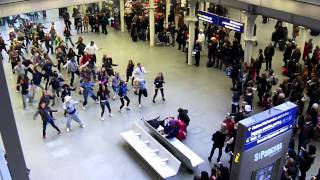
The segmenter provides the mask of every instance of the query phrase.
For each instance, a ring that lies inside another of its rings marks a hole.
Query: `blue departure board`
[[[252,123],[252,124],[247,126],[247,129],[245,138],[244,151],[249,149],[280,135],[292,129],[296,118],[297,108],[295,107],[283,111],[279,110],[279,111],[280,112],[269,115],[268,110],[263,113],[259,115],[253,116],[252,119],[256,119],[256,123]]]
[[[198,11],[197,13],[199,20],[200,20],[216,25],[216,26],[223,27],[233,30],[237,32],[243,33],[244,31],[244,24],[242,23],[229,18],[219,16],[215,14],[203,11]]]

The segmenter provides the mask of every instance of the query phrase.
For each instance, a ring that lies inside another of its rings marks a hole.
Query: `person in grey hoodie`
[[[70,127],[71,127],[70,123],[72,119],[73,120],[77,122],[80,126],[82,128],[86,127],[85,126],[80,119],[77,111],[75,107],[75,105],[79,103],[79,101],[74,101],[71,96],[66,96],[64,99],[63,108],[66,112],[67,122],[66,127],[66,131],[69,132],[70,132]]]
[[[17,72],[16,92],[20,92],[20,83],[23,78],[26,74],[26,71],[28,68],[24,66],[21,62],[22,61],[18,61],[16,66],[15,66],[13,70],[16,74]]]
[[[65,69],[67,67],[71,74],[70,86],[72,86],[73,88],[74,78],[75,74],[76,74],[80,77],[79,67],[78,66],[77,62],[74,57],[70,58],[64,66]]]

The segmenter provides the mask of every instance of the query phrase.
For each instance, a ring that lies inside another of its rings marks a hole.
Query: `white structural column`
[[[190,16],[186,17],[186,22],[187,22],[189,26],[189,30],[188,49],[188,65],[192,65],[192,54],[194,46],[195,32],[195,23],[197,20],[196,16],[195,15],[196,2],[195,0],[191,0],[190,3],[190,10],[189,15]]]
[[[165,19],[166,27],[168,27],[168,18],[170,14],[171,6],[171,0],[166,0],[166,12],[165,16],[166,14]]]
[[[201,7],[199,7],[201,11],[205,11],[205,3],[207,2],[203,2],[199,1],[199,6]],[[199,29],[203,29],[203,21],[199,21]]]
[[[150,30],[149,28],[150,34],[149,32],[150,36],[150,46],[154,46],[155,42],[154,43],[155,31],[155,24],[154,9],[155,9],[154,6],[154,0],[149,0],[149,26]]]
[[[246,16],[246,20],[244,36],[245,49],[244,50],[244,61],[246,62],[250,62],[252,55],[252,51],[255,40],[254,33],[254,29],[255,21],[257,16],[252,14],[247,13]]]
[[[125,30],[125,22],[124,18],[125,8],[124,0],[120,0],[120,20],[121,32],[124,32]]]
[[[101,11],[103,5],[101,0],[100,2],[98,2],[99,11]]]
[[[299,26],[300,28],[299,36],[296,38],[297,43],[299,48],[300,48],[301,52],[302,54],[305,46],[305,42],[307,41],[307,35],[306,28],[301,26]]]

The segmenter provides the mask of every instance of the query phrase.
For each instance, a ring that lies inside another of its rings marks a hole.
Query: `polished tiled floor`
[[[185,54],[171,47],[150,47],[144,42],[133,43],[128,33],[122,33],[109,28],[109,35],[105,35],[92,33],[82,34],[86,43],[93,39],[102,50],[96,55],[100,64],[103,53],[113,57],[114,62],[120,65],[114,69],[120,72],[121,77],[125,79],[125,70],[128,59],[133,59],[134,63],[141,62],[149,73],[146,77],[149,97],[142,100],[143,107],[138,109],[137,96],[132,93],[130,95],[132,111],[120,113],[116,111],[120,105],[119,99],[110,103],[114,116],[110,118],[106,116],[104,121],[99,120],[100,106],[91,101],[84,112],[79,105],[80,115],[87,127],[83,129],[78,128],[75,123],[70,133],[65,132],[65,120],[63,116],[61,104],[57,104],[54,108],[60,110],[55,115],[57,119],[56,124],[64,130],[62,136],[57,136],[55,131],[48,126],[48,138],[45,142],[41,140],[41,119],[31,120],[35,111],[36,103],[29,110],[23,111],[20,94],[14,92],[15,78],[9,70],[9,63],[4,62],[13,107],[25,157],[28,166],[31,170],[30,176],[32,180],[83,180],[122,179],[157,179],[158,177],[131,150],[124,147],[124,142],[119,133],[125,131],[131,127],[133,121],[138,121],[142,117],[153,117],[159,114],[163,117],[176,115],[178,106],[189,109],[191,120],[188,132],[188,136],[184,143],[205,160],[211,150],[211,135],[219,126],[230,106],[231,94],[230,87],[231,81],[225,76],[223,71],[205,67],[206,58],[202,57],[200,68],[184,64]],[[164,73],[166,83],[165,88],[166,102],[158,100],[156,104],[152,104],[153,86],[153,79],[159,71]],[[258,29],[259,47],[263,47],[268,41],[275,22],[263,25],[257,19]],[[192,179],[192,175],[182,168],[174,179]],[[277,52],[274,65],[278,73],[282,62],[282,55]],[[209,171],[211,165],[206,160],[198,169]],[[319,162],[312,167],[311,173],[315,175]],[[56,25],[61,35],[62,29],[61,22],[57,22]],[[228,155],[223,154],[222,162],[227,164]],[[232,11],[232,17],[237,18],[239,12]],[[76,100],[81,98],[78,94],[74,93]],[[39,92],[35,101],[39,101]],[[73,39],[77,38],[76,34]]]

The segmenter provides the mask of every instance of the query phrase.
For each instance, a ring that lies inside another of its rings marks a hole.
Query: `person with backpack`
[[[217,162],[221,162],[220,161],[222,154],[222,148],[224,147],[224,143],[226,139],[227,133],[227,128],[225,124],[223,123],[222,122],[220,130],[216,131],[212,136],[212,141],[214,142],[209,156],[208,159],[210,163],[212,158],[212,157],[216,148],[220,149],[219,150],[219,154],[217,160]]]
[[[67,122],[66,127],[66,131],[69,132],[70,132],[70,127],[71,127],[70,123],[72,119],[73,120],[77,122],[80,126],[82,128],[86,127],[85,126],[80,119],[77,111],[75,107],[75,105],[79,103],[78,101],[74,101],[71,96],[65,96],[64,99],[63,108],[66,112]]]
[[[57,112],[57,110],[53,110],[43,101],[39,103],[39,106],[37,112],[34,114],[33,119],[35,120],[38,115],[40,114],[41,118],[43,122],[43,129],[42,133],[43,137],[43,140],[46,140],[46,128],[48,123],[54,128],[57,130],[59,136],[61,133],[60,129],[55,125],[53,118],[50,114],[50,113],[55,112]]]

